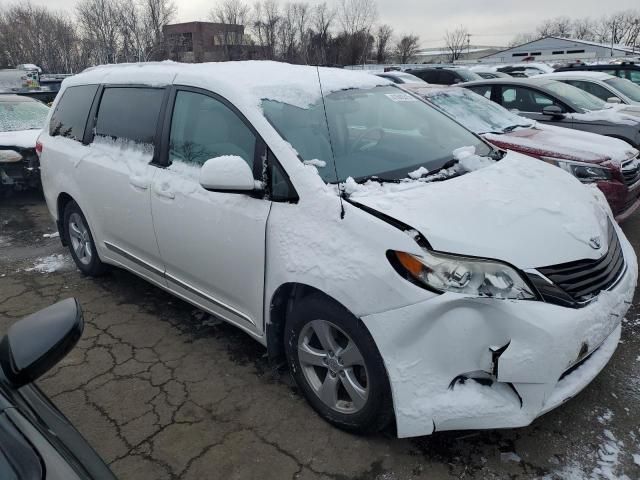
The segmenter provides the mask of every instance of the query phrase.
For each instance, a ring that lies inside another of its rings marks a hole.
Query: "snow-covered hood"
[[[502,260],[523,269],[547,266],[585,258],[598,259],[608,246],[596,251],[590,245],[590,239],[597,237],[606,244],[608,221],[606,202],[597,189],[585,186],[563,170],[527,156],[511,152],[494,165],[446,181],[430,183],[410,181],[399,184],[379,184],[370,182],[350,195],[350,200],[381,212],[398,220],[421,232],[434,250],[445,252]]]
[[[629,105],[609,105],[601,110],[594,110],[581,113],[570,113],[565,116],[575,121],[593,123],[591,122],[636,126],[640,123],[640,107]]]
[[[35,148],[36,142],[41,130],[31,130],[0,132],[0,146],[7,147],[30,148]]]
[[[489,134],[482,135],[488,141],[502,148],[512,148],[522,153],[538,156],[544,156],[578,161],[599,163],[610,160],[618,164],[637,155],[638,151],[622,140],[582,131],[542,124],[538,124],[533,128],[521,129],[503,135]]]

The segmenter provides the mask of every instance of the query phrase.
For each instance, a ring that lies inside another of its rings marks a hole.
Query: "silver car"
[[[596,133],[624,140],[636,148],[640,147],[640,109],[633,106],[611,105],[588,93],[573,86],[547,78],[497,79],[469,82],[458,85],[469,89],[523,116],[542,123]]]
[[[558,81],[574,86],[595,96],[608,103],[632,105],[636,105],[640,106],[640,86],[627,79],[618,77],[602,72],[578,71],[572,71],[570,72],[559,72],[541,75],[540,78],[546,78]]]

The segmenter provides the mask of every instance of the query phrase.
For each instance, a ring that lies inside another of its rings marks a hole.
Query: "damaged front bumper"
[[[637,263],[635,253],[623,234],[619,236],[628,268],[611,291],[602,292],[590,305],[577,309],[562,307],[540,301],[514,301],[473,298],[447,293],[421,303],[382,313],[365,316],[362,320],[371,333],[385,362],[392,391],[399,437],[426,435],[442,430],[524,427],[536,418],[566,401],[586,387],[607,363],[616,349],[621,334],[621,321],[630,307],[637,280]]]
[[[15,189],[33,188],[38,186],[40,182],[40,167],[39,160],[34,149],[26,149],[13,147],[9,150],[16,153],[20,156],[19,160],[7,162],[0,161],[0,188],[5,187],[9,187]],[[0,146],[0,150],[8,150],[9,148]]]

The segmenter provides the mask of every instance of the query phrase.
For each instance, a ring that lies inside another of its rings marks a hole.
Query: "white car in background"
[[[230,62],[192,65],[169,63],[98,67],[65,80],[39,144],[47,205],[79,269],[89,276],[103,272],[107,264],[119,266],[238,327],[267,347],[270,358],[286,357],[293,376],[312,407],[329,422],[350,431],[369,432],[383,428],[395,418],[399,437],[431,434],[435,430],[520,427],[575,395],[597,375],[615,351],[637,281],[637,258],[601,194],[559,169],[528,157],[495,149],[435,108],[381,78],[366,73],[265,62]]]
[[[593,95],[608,103],[631,105],[640,106],[640,86],[626,79],[614,76],[603,72],[587,71],[566,71],[540,75],[539,78],[547,78],[572,85]]]

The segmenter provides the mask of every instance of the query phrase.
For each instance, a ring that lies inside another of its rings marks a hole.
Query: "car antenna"
[[[344,219],[345,215],[345,211],[344,207],[343,200],[344,191],[339,179],[333,145],[330,131],[326,106],[324,95],[322,87],[321,79],[318,65],[316,65],[316,69],[318,78],[324,113],[331,153],[333,162],[334,170],[336,177],[339,193],[340,204],[341,210],[340,218]]]

